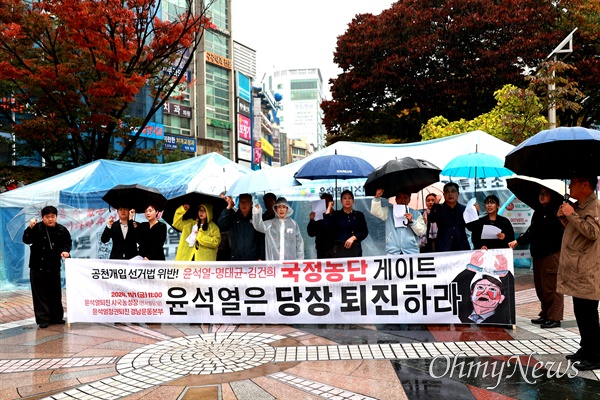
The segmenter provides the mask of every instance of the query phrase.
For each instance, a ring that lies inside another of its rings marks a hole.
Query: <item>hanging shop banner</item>
[[[68,322],[114,322],[181,323],[338,324],[398,323],[409,324],[426,323],[447,324],[452,323],[515,324],[514,281],[511,249],[422,254],[416,255],[271,262],[183,262],[167,261],[66,259]]]
[[[248,142],[248,144],[251,140],[252,131],[251,130],[251,122],[250,118],[240,114],[238,114],[238,140],[242,140]]]

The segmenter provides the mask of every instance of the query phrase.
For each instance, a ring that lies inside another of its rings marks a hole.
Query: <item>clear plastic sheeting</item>
[[[215,153],[205,155],[167,164],[148,164],[101,160],[96,161],[47,179],[10,191],[0,194],[0,290],[15,284],[20,285],[29,284],[28,253],[27,246],[21,243],[19,238],[12,239],[7,227],[10,221],[19,226],[19,218],[24,227],[29,218],[23,214],[23,209],[34,204],[41,205],[45,203],[59,207],[58,223],[65,225],[70,230],[73,241],[73,257],[106,258],[110,249],[100,243],[99,236],[112,212],[101,198],[107,191],[119,184],[139,184],[158,189],[167,199],[195,191],[216,195],[228,189],[235,180],[251,170]],[[178,239],[176,232],[172,232],[165,247],[172,260],[176,246]],[[78,210],[75,223],[70,212],[66,208]],[[136,215],[137,221],[145,221],[143,214]]]
[[[306,230],[310,217],[312,201],[319,199],[320,193],[325,192],[334,193],[334,180],[311,181],[298,187],[289,188],[285,191],[275,193],[278,197],[283,196],[290,200],[291,206],[294,210],[293,218],[296,220],[302,231],[305,247],[305,259],[316,258],[316,252],[314,238],[308,236]],[[354,209],[364,213],[369,231],[368,237],[362,242],[363,256],[385,255],[385,222],[373,216],[370,211],[372,197],[364,197],[364,191],[361,185],[366,179],[345,180],[343,185],[337,187],[337,204],[340,209],[339,194],[344,190],[351,190],[355,197]],[[477,188],[477,201],[481,207],[480,217],[485,214],[484,198],[493,193],[498,196],[502,205],[511,198],[512,193],[506,189],[505,179],[500,179],[494,184],[501,187],[485,189]],[[459,203],[466,204],[473,196],[474,192],[468,188],[464,192],[461,188]],[[262,202],[262,195],[257,195],[256,200]],[[383,198],[382,205],[386,205],[388,200]],[[444,178],[442,182],[448,182],[449,178]]]

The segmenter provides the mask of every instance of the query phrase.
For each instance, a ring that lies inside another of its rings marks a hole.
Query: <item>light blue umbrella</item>
[[[266,192],[300,185],[300,182],[295,179],[290,169],[284,168],[271,168],[267,169],[264,169],[252,171],[238,178],[231,186],[227,192],[227,196],[239,196],[240,194],[247,193],[251,194],[259,192]]]
[[[441,175],[452,177],[477,178],[485,178],[510,176],[515,173],[504,166],[504,162],[499,158],[488,154],[476,152],[458,156],[449,161],[440,174]]]
[[[449,161],[448,163],[440,173],[440,175],[452,177],[457,177],[478,179],[483,178],[494,178],[514,175],[514,172],[504,166],[504,161],[495,156],[483,153],[476,152],[458,156]]]

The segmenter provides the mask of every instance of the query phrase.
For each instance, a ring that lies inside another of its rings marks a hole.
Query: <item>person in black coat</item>
[[[485,200],[485,207],[488,214],[468,224],[465,225],[472,233],[471,239],[475,250],[482,249],[484,250],[489,249],[510,248],[509,243],[514,240],[514,230],[509,220],[502,216],[498,215],[499,203],[499,198],[494,195],[488,195]],[[497,227],[500,231],[495,239],[482,239],[482,232],[485,225],[489,225]],[[479,210],[478,206],[475,207]]]
[[[556,214],[563,200],[561,196],[547,188],[542,188],[539,193],[540,206],[535,209],[530,225],[526,232],[517,239],[508,244],[513,249],[518,245],[530,245],[530,249],[533,265],[534,284],[537,296],[541,304],[541,310],[538,317],[530,321],[535,324],[540,324],[542,328],[554,328],[559,327],[564,315],[564,295],[557,292],[557,278],[564,227]]]
[[[136,234],[135,228],[137,224],[133,222],[133,210],[123,207],[119,207],[117,211],[119,218],[119,223],[115,224],[114,216],[109,217],[105,228],[101,236],[101,243],[107,243],[112,239],[112,247],[109,259],[130,259],[134,257],[138,254]]]
[[[311,211],[309,222],[307,226],[307,234],[311,237],[315,237],[315,244],[317,256],[318,259],[331,258],[334,241],[333,239],[332,232],[326,230],[323,224],[323,219],[315,220],[315,213]],[[334,202],[331,194],[325,192],[320,195],[321,199],[326,201],[326,208]]]
[[[228,231],[231,250],[231,261],[250,261],[265,260],[265,244],[264,235],[256,230],[252,222],[252,195],[246,193],[239,195],[239,209],[234,211],[234,203],[232,197],[225,197],[228,204],[227,208],[222,211],[217,223],[218,227],[223,231]]]
[[[41,210],[42,222],[38,222],[35,218],[31,220],[23,235],[23,243],[30,245],[30,254],[29,263],[32,297],[36,322],[41,329],[46,328],[51,324],[64,324],[64,310],[62,304],[62,296],[60,272],[61,268],[61,259],[70,257],[70,253],[72,246],[71,236],[66,227],[57,223],[57,209],[53,206],[46,206]]]
[[[334,244],[332,258],[362,257],[362,248],[361,243],[368,235],[368,229],[365,217],[363,213],[353,209],[354,201],[354,196],[351,191],[347,190],[342,192],[340,197],[342,205],[342,210],[333,211],[333,202],[329,204],[323,219],[325,229],[333,233]]]
[[[471,250],[465,228],[465,224],[463,215],[466,207],[458,202],[459,194],[459,186],[454,182],[449,182],[444,185],[443,191],[444,195],[444,204],[434,204],[428,216],[428,221],[437,224],[438,230],[436,241],[436,252]]]
[[[139,247],[139,255],[147,260],[165,260],[164,247],[167,235],[167,228],[165,223],[158,220],[158,215],[159,211],[157,205],[149,205],[145,211],[145,215],[148,221],[148,222],[139,223],[136,229],[137,231],[137,240]]]

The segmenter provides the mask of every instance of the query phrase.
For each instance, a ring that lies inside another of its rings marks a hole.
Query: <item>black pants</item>
[[[52,270],[36,268],[30,268],[30,277],[32,294],[35,317],[37,324],[46,324],[58,322],[64,318],[64,310],[62,304],[62,295],[61,286],[60,269]]]
[[[600,324],[598,310],[599,300],[591,300],[573,297],[573,307],[576,320],[579,330],[581,338],[580,344],[582,352],[587,359],[594,362],[600,362]]]

